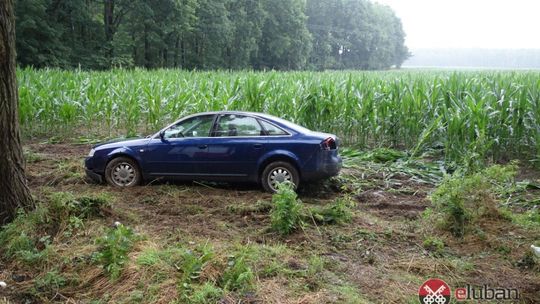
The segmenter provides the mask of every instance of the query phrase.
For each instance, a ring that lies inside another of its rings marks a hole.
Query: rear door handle
[[[259,149],[263,147],[263,145],[261,144],[255,144],[252,146],[256,149]]]
[[[205,149],[209,146],[205,145],[199,145],[198,148],[201,149]]]

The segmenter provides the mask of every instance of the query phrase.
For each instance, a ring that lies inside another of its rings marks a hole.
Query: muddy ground
[[[146,237],[134,250],[131,260],[147,247],[165,247],[171,244],[182,244],[187,247],[210,243],[217,252],[239,245],[266,246],[279,249],[280,271],[271,275],[255,269],[255,285],[249,293],[229,293],[221,299],[222,303],[418,303],[418,288],[427,278],[435,277],[445,280],[453,289],[467,285],[516,288],[520,291],[519,303],[540,303],[540,275],[537,269],[523,266],[521,262],[532,244],[540,238],[538,230],[499,221],[487,222],[481,226],[482,236],[472,235],[460,240],[441,230],[435,235],[445,242],[444,249],[436,254],[423,247],[424,240],[434,233],[430,223],[423,220],[421,214],[431,203],[428,196],[434,185],[416,181],[405,173],[391,176],[358,168],[345,168],[340,178],[322,184],[304,185],[298,196],[306,206],[325,206],[339,197],[350,196],[354,203],[351,223],[336,225],[324,225],[309,223],[291,235],[283,237],[270,230],[270,221],[267,208],[256,208],[271,200],[271,194],[263,193],[257,185],[242,185],[159,182],[130,189],[117,189],[87,181],[83,173],[83,159],[90,149],[88,145],[25,143],[29,185],[36,199],[46,202],[48,193],[62,191],[78,194],[108,193],[114,200],[110,215],[86,225],[78,240],[57,240],[61,253],[68,256],[92,250],[92,237],[101,231],[91,225],[107,227],[118,220]],[[128,266],[119,281],[109,282],[100,268],[90,265],[77,284],[57,290],[56,294],[34,296],[32,290],[33,282],[48,269],[41,269],[34,272],[22,266],[3,261],[0,279],[8,282],[9,288],[0,291],[6,302],[55,302],[86,303],[102,298],[104,302],[157,302],[166,303],[179,297],[174,281],[160,281],[157,292],[144,282],[145,273],[135,266]],[[323,266],[311,272],[309,268],[314,257],[320,258]],[[62,267],[67,276],[79,268]],[[136,292],[143,293],[140,301],[132,300]],[[18,282],[12,278],[22,273],[26,278]],[[355,176],[356,185],[347,176]],[[527,171],[534,179],[539,175]]]

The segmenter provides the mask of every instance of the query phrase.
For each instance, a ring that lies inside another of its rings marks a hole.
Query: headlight
[[[88,155],[88,157],[93,157],[95,152],[95,149],[91,149]]]

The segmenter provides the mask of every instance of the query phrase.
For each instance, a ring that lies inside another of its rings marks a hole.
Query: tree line
[[[405,36],[400,20],[389,7],[364,0],[124,0],[15,0],[17,63],[21,66],[97,69],[107,69],[115,67],[173,68],[194,69],[270,69],[285,70],[308,69],[318,70],[329,69],[383,69],[401,65],[410,54],[403,42]]]

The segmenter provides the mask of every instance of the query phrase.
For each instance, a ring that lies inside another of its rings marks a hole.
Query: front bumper
[[[103,181],[103,179],[102,175],[96,173],[91,170],[85,168],[86,175],[91,179],[96,182],[98,183],[102,183]]]

